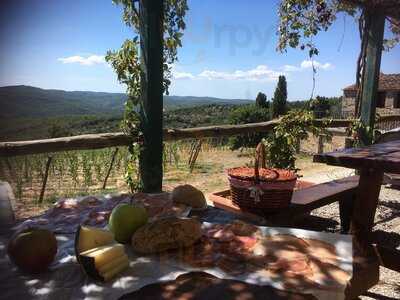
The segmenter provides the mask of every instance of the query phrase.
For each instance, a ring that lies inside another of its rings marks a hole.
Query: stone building
[[[381,115],[396,114],[400,114],[400,74],[386,74],[380,73],[378,92],[377,107],[377,113]],[[357,93],[357,89],[355,84],[354,84],[343,89],[342,112],[343,117],[350,117],[354,115],[355,107],[355,98]]]

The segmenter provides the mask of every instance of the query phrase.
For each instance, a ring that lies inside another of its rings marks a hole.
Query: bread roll
[[[132,245],[134,250],[140,253],[155,253],[173,249],[188,247],[192,245],[201,238],[202,234],[201,226],[200,222],[194,219],[181,219],[174,217],[170,218],[160,219],[150,223],[149,223],[139,228],[132,237]]]
[[[206,199],[204,195],[201,191],[194,187],[186,184],[187,185],[182,185],[175,187],[173,191],[172,192],[172,198],[173,202],[178,203],[185,204],[192,207],[193,208],[198,209],[205,208],[207,205]]]

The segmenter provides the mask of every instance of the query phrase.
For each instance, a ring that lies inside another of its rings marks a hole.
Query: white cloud
[[[200,73],[198,77],[207,79],[211,80],[215,79],[232,80],[239,80],[262,81],[275,81],[283,72],[278,72],[270,69],[265,65],[260,65],[255,68],[248,70],[239,70],[232,72],[222,72],[210,70],[206,70]]]
[[[173,78],[178,80],[181,79],[193,79],[196,77],[193,74],[185,72],[181,72],[175,71],[173,69],[172,74]]]
[[[58,61],[60,61],[64,64],[70,64],[77,63],[81,65],[90,66],[98,64],[105,64],[105,57],[101,55],[91,55],[86,57],[78,56],[73,56],[62,58],[58,58]]]
[[[284,65],[281,69],[285,72],[296,72],[312,68],[314,64],[315,69],[330,70],[334,67],[331,63],[325,63],[323,64],[317,61],[305,60],[299,65],[301,66],[288,65]]]
[[[178,66],[174,64],[168,64],[169,67],[171,71],[172,78],[178,80],[191,79],[195,79],[195,76],[191,73],[179,70],[180,68],[178,64]]]
[[[327,63],[323,64],[317,61],[305,60],[301,63],[301,68],[304,69],[312,68],[314,64],[314,66],[317,70],[318,69],[328,70],[333,68],[333,66],[331,63]]]
[[[300,68],[296,66],[290,65],[284,65],[282,69],[283,69],[284,72],[295,72],[300,70]]]

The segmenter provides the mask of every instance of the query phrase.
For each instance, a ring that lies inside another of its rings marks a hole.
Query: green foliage
[[[123,110],[123,104],[126,99],[126,95],[121,93],[86,92],[74,91],[52,90],[42,89],[30,86],[7,86],[5,87],[0,87],[0,105],[2,108],[0,112],[0,120],[4,119],[19,118],[44,118],[72,116],[80,116],[96,114],[103,114],[111,115],[122,114]]]
[[[229,124],[230,120],[230,114],[236,109],[241,106],[228,104],[223,105],[215,104],[211,105],[207,105],[195,107],[190,107],[167,111],[164,114],[164,127],[171,128],[190,128],[202,126],[218,125],[223,124]]]
[[[329,99],[325,97],[323,97],[317,96],[316,98],[311,100],[309,104],[310,106],[310,110],[312,110],[316,118],[324,118],[329,114],[330,106]]]
[[[77,91],[52,90],[42,89],[30,86],[7,86],[5,87],[0,87],[0,122],[1,137],[3,137],[4,129],[10,130],[18,125],[25,128],[39,119],[32,127],[40,126],[40,122],[44,119],[50,119],[63,127],[80,118],[88,123],[97,121],[91,119],[95,116],[106,118],[113,118],[117,117],[120,119],[124,111],[124,105],[128,96],[124,93],[116,93],[94,92],[87,91],[83,92]],[[223,105],[228,104],[242,105],[252,102],[251,100],[233,99],[225,99],[210,97],[178,96],[168,96],[164,95],[164,109],[169,110],[204,105],[219,104]],[[36,128],[28,128],[32,132]]]
[[[355,119],[350,125],[347,129],[347,131],[348,135],[352,137],[354,140],[354,145],[352,146],[358,147],[365,146],[365,143],[363,146],[363,138],[370,143],[366,144],[368,145],[372,142],[373,144],[379,136],[379,130],[376,128],[371,128],[370,126],[366,126],[360,119]],[[376,114],[375,119],[375,124],[377,124],[380,118],[379,114]]]
[[[340,110],[341,101],[341,97],[329,97],[317,96],[316,98],[309,101],[309,108],[314,114],[315,118],[320,118],[335,117],[335,113],[336,114],[341,111]]]
[[[263,93],[259,92],[256,98],[256,105],[260,107],[267,108],[269,108],[269,102],[267,100],[267,96]]]
[[[308,102],[308,108],[314,113],[314,117],[318,119],[327,118],[331,117],[332,118],[337,118],[341,116],[341,106],[342,98],[340,97],[326,97],[318,96]]]
[[[277,86],[275,91],[273,100],[272,105],[272,112],[273,118],[276,118],[286,113],[287,109],[286,104],[287,106],[287,84],[285,76],[281,75],[279,78]]]
[[[270,120],[270,111],[266,108],[257,106],[257,105],[252,104],[237,108],[231,113],[230,120],[230,124],[240,124],[253,123],[264,122]],[[254,147],[261,141],[263,137],[263,133],[256,133],[250,134],[237,136],[230,139],[230,146],[232,150],[234,150],[245,147]]]
[[[293,110],[309,110],[309,105],[308,100],[296,100],[298,101],[293,101],[287,102],[287,109],[288,111]]]
[[[139,104],[140,96],[140,89],[141,73],[139,57],[139,46],[138,37],[133,38],[135,39],[125,41],[122,46],[118,51],[108,51],[105,60],[111,64],[117,74],[118,81],[126,86],[126,91],[128,98],[126,102],[125,102],[124,117],[121,124],[122,129],[128,134],[134,137],[139,135],[139,115],[137,111],[137,105]]]
[[[303,50],[308,47],[310,58],[314,55],[318,55],[318,51],[312,41],[313,37],[320,31],[325,31],[328,29],[335,19],[336,13],[336,2],[334,5],[335,0],[312,0],[308,1],[300,0],[282,0],[279,9],[279,16],[280,20],[278,32],[279,38],[277,49],[283,52],[289,46],[293,48],[299,47]]]
[[[65,137],[70,135],[67,129],[59,123],[55,121],[51,121],[49,126],[48,137],[51,138]]]
[[[282,118],[280,123],[274,128],[274,130],[264,141],[267,151],[267,157],[270,167],[297,170],[295,165],[296,157],[296,149],[298,142],[307,138],[310,132],[315,135],[317,135],[323,132],[325,126],[319,127],[315,126],[313,122],[315,118],[311,112],[298,110],[292,110]]]
[[[277,47],[278,51],[286,51],[287,47],[304,49],[308,50],[310,58],[319,53],[317,48],[313,41],[316,35],[321,31],[327,31],[336,19],[339,12],[343,12],[359,20],[361,13],[361,8],[356,4],[363,4],[370,8],[374,9],[375,5],[385,1],[377,0],[351,1],[335,0],[281,0],[279,8],[279,24],[278,33],[279,39]],[[397,22],[392,21],[390,27],[393,37],[385,41],[386,48],[391,48],[400,41],[400,28]]]

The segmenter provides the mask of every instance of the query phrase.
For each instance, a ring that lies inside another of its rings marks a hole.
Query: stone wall
[[[376,112],[380,115],[393,115],[397,114],[396,115],[400,114],[400,108],[377,108]]]
[[[344,95],[342,99],[342,114],[344,117],[353,116],[355,111],[355,105],[356,91],[344,91]]]
[[[400,114],[400,97],[399,93],[395,92],[386,92],[385,107],[376,109],[377,113],[381,115],[387,115]],[[345,117],[353,116],[355,111],[355,103],[356,91],[352,91],[346,90],[343,97],[342,104],[342,115]]]

